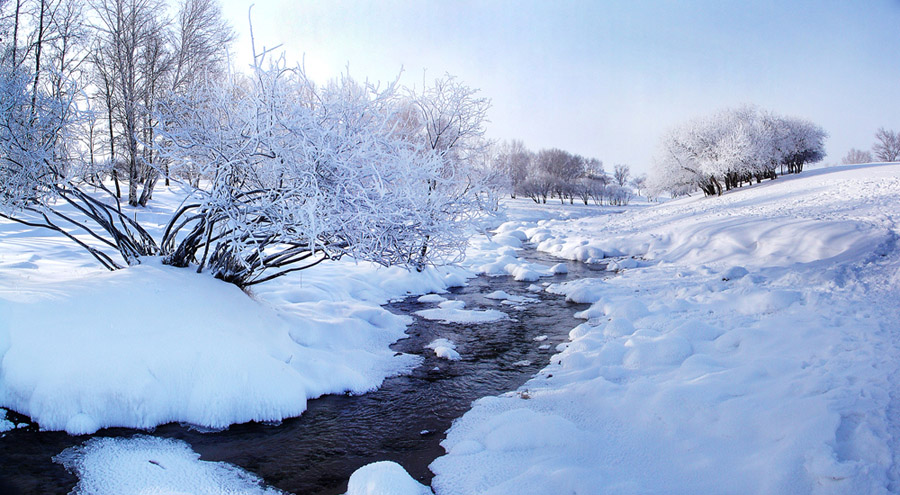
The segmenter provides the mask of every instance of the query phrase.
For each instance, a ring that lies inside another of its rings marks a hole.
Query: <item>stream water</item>
[[[454,289],[444,297],[465,301],[468,309],[494,308],[508,313],[511,319],[485,324],[438,323],[417,317],[407,331],[410,337],[393,344],[395,351],[423,355],[424,363],[408,375],[387,379],[379,390],[359,396],[327,396],[310,401],[303,415],[275,425],[255,423],[235,425],[224,431],[206,433],[178,424],[162,425],[148,434],[184,440],[205,460],[229,462],[261,476],[268,485],[297,494],[337,494],[345,492],[348,477],[359,467],[378,460],[393,460],[404,466],[412,476],[427,485],[433,476],[427,466],[445,451],[438,445],[453,421],[467,411],[475,399],[516,389],[547,364],[557,345],[567,340],[568,332],[579,323],[572,315],[587,306],[564,302],[563,297],[529,291],[530,283],[516,282],[510,277],[477,277],[465,287]],[[88,436],[73,437],[61,432],[40,432],[34,426],[13,430],[0,437],[0,494],[66,494],[77,484],[77,478],[50,459],[65,449],[85,442]],[[538,283],[604,276],[603,266],[568,262],[569,273],[541,279]],[[456,362],[438,358],[425,346],[438,337],[452,340],[463,359]],[[483,296],[497,290],[541,299],[519,310]],[[391,312],[408,314],[435,306],[412,298],[386,306]],[[553,266],[558,260],[527,249],[523,254],[528,260]],[[105,429],[94,436],[128,437],[141,432],[129,429]],[[546,340],[533,340],[544,335]]]

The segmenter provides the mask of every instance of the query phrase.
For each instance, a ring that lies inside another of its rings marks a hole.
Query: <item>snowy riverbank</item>
[[[895,343],[900,327],[900,255],[897,244],[900,213],[900,164],[826,169],[771,181],[714,198],[685,198],[656,207],[582,219],[508,223],[503,229],[525,230],[540,249],[575,260],[622,254],[643,258],[628,262],[618,278],[550,287],[576,301],[594,303],[546,369],[517,392],[481,400],[454,426],[443,444],[449,453],[432,464],[436,494],[508,493],[887,493],[898,489],[896,411],[894,382],[900,361]]]

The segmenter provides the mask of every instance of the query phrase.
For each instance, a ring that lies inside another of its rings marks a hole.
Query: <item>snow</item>
[[[389,461],[380,461],[363,466],[354,472],[349,481],[347,495],[429,495],[433,493],[430,489],[414,480],[399,464]]]
[[[501,301],[501,304],[515,305],[538,302],[541,301],[537,298],[522,296],[508,294],[507,292],[498,290],[484,295],[485,298]]]
[[[426,348],[434,350],[434,352],[437,357],[453,361],[460,360],[461,358],[460,354],[456,351],[456,344],[449,340],[444,338],[438,338],[427,345]]]
[[[15,424],[11,421],[7,419],[7,411],[3,409],[0,409],[0,412],[2,412],[2,417],[0,417],[0,433],[5,433],[3,432],[9,431],[15,428]]]
[[[446,298],[441,296],[437,294],[429,294],[418,297],[417,301],[421,303],[441,303],[447,300]]]
[[[129,438],[112,438],[104,437],[92,438],[83,445],[69,448],[53,459],[80,478],[72,494],[77,495],[135,495],[147,493],[189,493],[195,495],[218,495],[222,494],[245,495],[275,495],[283,492],[272,488],[265,488],[258,477],[235,466],[221,462],[200,461],[200,455],[194,452],[187,443],[179,440],[139,435]]]
[[[465,302],[458,300],[451,300],[440,303],[438,308],[416,311],[415,314],[427,320],[438,321],[445,323],[472,324],[477,324],[488,323],[509,318],[508,314],[500,311],[491,309],[481,310],[471,310],[465,309]]]
[[[592,306],[577,315],[586,321],[574,329],[544,369],[516,393],[480,399],[451,429],[442,444],[448,453],[431,464],[436,494],[575,493],[887,493],[896,491],[899,471],[893,460],[900,436],[896,418],[897,335],[900,318],[900,254],[896,219],[900,217],[900,164],[823,169],[738,190],[720,197],[679,199],[654,207],[628,208],[620,215],[569,216],[546,215],[529,223],[524,213],[515,224],[542,250],[573,260],[614,255],[620,272],[615,278],[552,284],[547,290]]]

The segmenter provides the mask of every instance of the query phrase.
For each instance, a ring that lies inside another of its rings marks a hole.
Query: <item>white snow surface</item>
[[[363,466],[355,471],[349,480],[346,495],[434,495],[431,490],[414,479],[397,463],[389,461],[380,461]]]
[[[638,260],[612,279],[576,281],[547,288],[572,300],[592,304],[547,367],[515,393],[481,399],[452,427],[443,445],[448,453],[433,463],[435,494],[653,493],[894,494],[900,487],[900,472],[894,459],[900,448],[897,410],[900,318],[900,254],[897,222],[900,216],[900,163],[823,169],[766,182],[711,198],[684,198],[656,206],[621,207],[619,215],[598,211],[562,215],[559,211],[528,217],[534,208],[526,204],[510,227],[527,233],[538,248],[565,258],[597,262],[603,255]]]
[[[138,435],[130,438],[99,437],[90,439],[83,445],[67,449],[55,457],[54,461],[61,464],[79,477],[79,481],[72,493],[76,495],[131,495],[152,494],[233,495],[275,495],[284,493],[273,488],[264,488],[260,479],[238,467],[222,462],[200,461],[200,455],[194,452],[187,443],[179,440]]]

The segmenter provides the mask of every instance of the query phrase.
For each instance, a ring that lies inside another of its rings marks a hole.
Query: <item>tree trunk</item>
[[[40,5],[39,25],[36,43],[35,66],[35,73],[33,85],[33,89],[31,107],[32,115],[34,115],[38,90],[40,71],[41,56],[44,28],[44,23],[45,1],[41,0]]]
[[[21,4],[21,0],[16,0],[15,16],[13,33],[12,46],[12,67],[15,68],[18,66],[17,57],[17,51],[18,33],[20,10]]]

